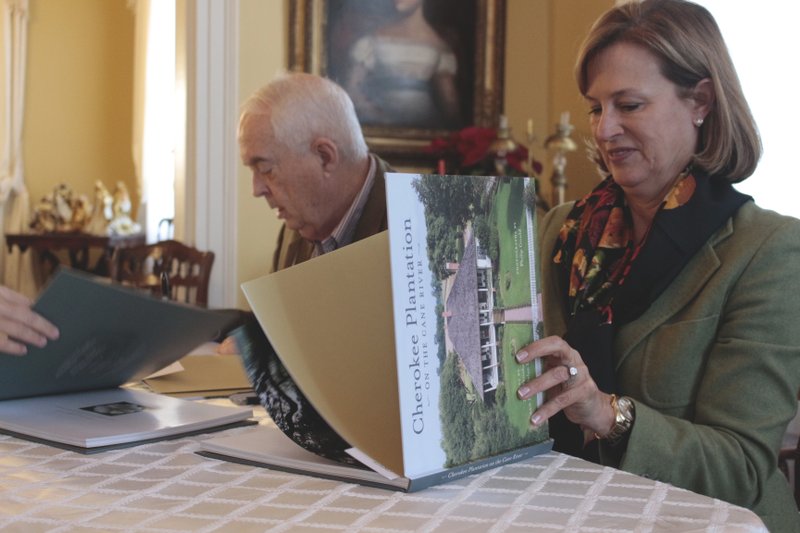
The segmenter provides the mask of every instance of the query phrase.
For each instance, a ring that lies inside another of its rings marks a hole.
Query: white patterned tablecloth
[[[0,531],[39,532],[263,532],[518,532],[542,531],[599,532],[753,532],[766,530],[758,517],[748,510],[664,484],[560,454],[552,453],[412,494],[405,494],[225,462],[197,456],[198,442],[209,435],[189,437],[85,456],[0,434]]]

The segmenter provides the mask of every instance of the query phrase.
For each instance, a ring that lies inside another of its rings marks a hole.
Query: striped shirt
[[[365,181],[350,207],[334,230],[330,236],[323,240],[314,242],[314,250],[312,257],[322,255],[352,243],[356,227],[360,219],[374,182],[376,173],[377,163],[374,156],[370,155],[369,162],[370,160],[369,169]]]

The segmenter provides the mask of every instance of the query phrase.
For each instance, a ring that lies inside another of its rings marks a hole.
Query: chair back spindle
[[[148,290],[158,296],[167,296],[172,300],[204,306],[208,304],[208,292],[211,270],[214,260],[214,253],[210,251],[203,251],[175,240],[170,239],[151,244],[116,249],[111,262],[111,280]]]

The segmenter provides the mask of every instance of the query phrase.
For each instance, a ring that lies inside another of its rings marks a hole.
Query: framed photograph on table
[[[344,87],[353,99],[363,129],[371,149],[396,165],[431,167],[431,157],[425,150],[431,140],[470,125],[495,126],[502,108],[505,24],[505,0],[290,0],[289,70],[310,72],[329,77]]]

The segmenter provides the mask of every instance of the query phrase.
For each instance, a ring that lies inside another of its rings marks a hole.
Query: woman
[[[579,89],[587,101],[597,164],[607,178],[587,197],[551,211],[542,222],[543,282],[546,338],[526,346],[516,356],[522,364],[543,357],[549,370],[517,390],[522,400],[546,390],[548,399],[532,416],[532,425],[549,422],[558,450],[595,458],[600,462],[753,509],[773,531],[800,531],[800,519],[789,486],[776,465],[782,435],[796,410],[800,370],[800,300],[800,221],[761,209],[730,185],[752,175],[761,152],[759,136],[722,37],[713,18],[704,8],[682,0],[647,0],[614,7],[596,22],[583,45],[575,68]]]
[[[27,297],[4,286],[0,285],[0,354],[23,355],[27,353],[27,344],[42,347],[50,340],[58,339],[59,333],[57,328],[30,308],[31,302]]]
[[[393,0],[397,19],[356,41],[350,53],[351,66],[346,83],[347,90],[353,98],[359,118],[364,124],[415,127],[445,127],[459,124],[459,98],[456,86],[457,60],[452,48],[425,19],[423,0]]]

